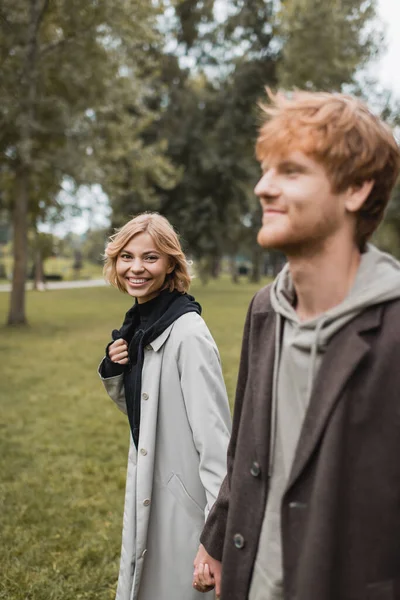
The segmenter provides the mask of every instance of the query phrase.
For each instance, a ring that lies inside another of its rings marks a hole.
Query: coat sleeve
[[[244,394],[248,378],[248,349],[252,309],[254,301],[254,297],[248,309],[244,330],[235,400],[233,420],[232,434],[228,448],[227,461],[227,474],[223,482],[217,499],[211,510],[200,538],[201,542],[212,557],[220,561],[222,558],[229,507],[231,479],[236,450],[236,446],[242,411]]]
[[[204,488],[207,500],[205,511],[205,518],[216,499],[226,472],[226,459],[231,427],[231,415],[217,347],[203,319],[199,317],[194,327],[184,333],[179,346],[178,357],[178,365],[182,392],[195,446],[199,455],[199,475]]]
[[[120,410],[125,414],[127,414],[124,385],[123,379],[124,375],[123,373],[115,376],[109,377],[104,377],[104,364],[103,364],[106,359],[105,357],[100,364],[98,369],[98,373],[101,379],[106,391],[109,396],[115,403]]]

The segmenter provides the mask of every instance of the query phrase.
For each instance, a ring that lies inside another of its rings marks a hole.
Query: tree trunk
[[[218,278],[220,274],[221,262],[220,256],[216,256],[212,257],[211,262],[211,277],[215,279],[217,279]]]
[[[28,224],[27,220],[28,206],[28,172],[24,169],[18,173],[16,180],[16,192],[15,203],[13,213],[13,253],[14,261],[12,283],[12,289],[10,299],[10,308],[8,318],[8,325],[26,324],[25,305],[25,287],[27,267],[27,236]]]
[[[8,325],[26,324],[25,307],[25,287],[27,264],[27,248],[28,214],[29,206],[28,199],[29,181],[32,168],[32,128],[35,117],[35,108],[37,92],[37,70],[38,36],[41,23],[49,5],[49,0],[34,0],[29,1],[29,23],[27,32],[25,65],[22,77],[22,100],[24,108],[24,114],[22,119],[18,152],[19,156],[20,166],[16,173],[16,196],[14,201],[13,220],[13,243],[14,265]]]
[[[229,265],[232,281],[234,284],[238,284],[239,282],[238,269],[237,270],[236,260],[234,255],[229,256]]]

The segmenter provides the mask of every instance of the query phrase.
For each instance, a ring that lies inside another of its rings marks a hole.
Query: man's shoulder
[[[390,332],[392,336],[399,340],[400,336],[400,329],[397,325],[400,321],[400,298],[397,298],[377,305],[377,309],[383,310],[384,317],[382,323],[382,328],[385,333]]]
[[[268,312],[272,309],[271,304],[270,295],[272,284],[271,283],[258,290],[252,299],[251,308],[252,313]]]
[[[400,297],[388,301],[386,302],[382,302],[380,305],[389,310],[389,311],[400,312]]]

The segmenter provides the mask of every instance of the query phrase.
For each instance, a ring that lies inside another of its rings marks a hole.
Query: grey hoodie
[[[343,302],[316,318],[305,322],[300,321],[294,308],[295,293],[288,264],[283,269],[274,282],[271,289],[271,304],[277,315],[274,374],[270,462],[270,488],[248,600],[283,600],[280,512],[282,499],[289,476],[314,381],[329,342],[333,335],[347,323],[368,307],[395,299],[400,297],[400,263],[390,256],[369,245],[361,260],[353,286]]]

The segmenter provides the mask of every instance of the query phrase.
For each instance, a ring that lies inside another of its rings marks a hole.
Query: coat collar
[[[173,323],[165,329],[156,339],[149,343],[153,350],[157,352],[164,344],[167,340],[173,327],[174,323]]]

